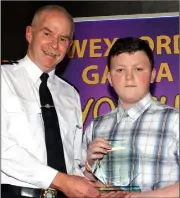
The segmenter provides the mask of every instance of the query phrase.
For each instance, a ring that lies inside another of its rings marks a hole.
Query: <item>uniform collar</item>
[[[19,61],[19,66],[21,66],[25,68],[27,72],[29,77],[34,83],[35,85],[39,80],[39,79],[43,72],[28,56],[27,54],[24,58]],[[49,77],[48,82],[52,82],[53,79],[55,75],[55,69],[48,73],[49,75]]]

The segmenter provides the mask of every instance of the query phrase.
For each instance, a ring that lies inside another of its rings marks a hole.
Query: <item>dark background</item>
[[[30,24],[34,13],[38,8],[44,5],[51,4],[58,4],[65,7],[70,13],[74,17],[80,17],[101,16],[122,15],[141,14],[156,13],[179,12],[179,1],[147,1],[142,1],[35,1],[1,1],[1,20],[2,24],[1,31],[1,60],[5,59],[12,60],[20,59],[24,56],[26,52],[27,44],[25,38],[25,27]]]

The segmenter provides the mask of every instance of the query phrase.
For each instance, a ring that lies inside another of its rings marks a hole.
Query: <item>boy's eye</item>
[[[122,69],[117,69],[118,72],[122,72],[124,70]]]
[[[142,71],[144,69],[140,68],[137,68],[138,71]]]

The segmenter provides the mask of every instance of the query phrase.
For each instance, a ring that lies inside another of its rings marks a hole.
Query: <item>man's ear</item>
[[[28,43],[30,44],[32,40],[32,27],[31,26],[27,26],[26,29],[26,35],[25,36]]]
[[[112,83],[111,75],[109,71],[107,74],[107,78],[110,85],[113,86]]]
[[[153,83],[154,83],[154,82],[156,75],[156,69],[154,67],[151,74],[151,81],[149,82]]]

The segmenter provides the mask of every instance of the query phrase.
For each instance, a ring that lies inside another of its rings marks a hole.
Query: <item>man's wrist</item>
[[[66,181],[66,180],[68,176],[69,175],[59,172],[58,172],[51,185],[52,188],[57,189],[61,191],[63,191],[63,185],[67,182],[63,182]]]

